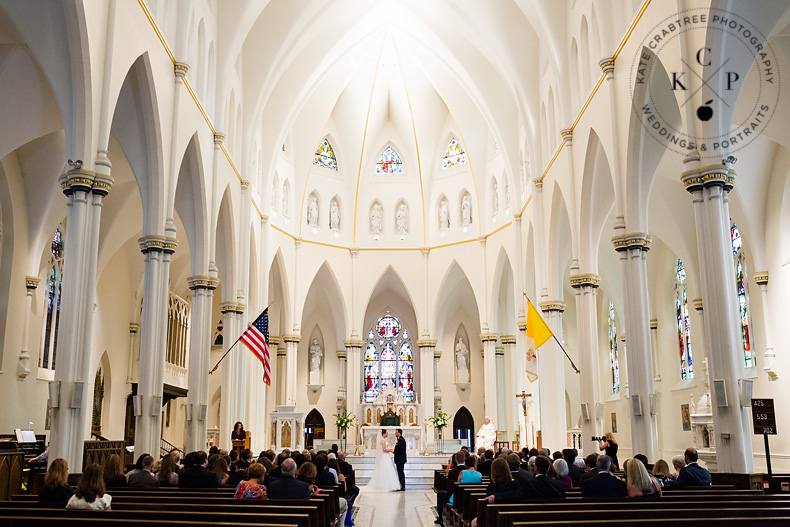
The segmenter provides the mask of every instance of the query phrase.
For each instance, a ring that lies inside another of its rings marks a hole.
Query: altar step
[[[433,485],[434,471],[442,468],[442,464],[448,462],[448,455],[443,455],[439,456],[433,455],[427,456],[410,456],[404,468],[406,479],[406,485],[408,489],[431,489]],[[357,486],[364,487],[368,483],[372,475],[375,462],[375,456],[347,456],[347,461],[353,466],[355,473]]]

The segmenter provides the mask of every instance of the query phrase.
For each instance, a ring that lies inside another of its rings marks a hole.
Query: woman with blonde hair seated
[[[627,459],[624,466],[626,477],[627,495],[629,498],[638,497],[646,497],[653,496],[658,497],[662,496],[661,484],[654,478],[649,475],[646,468],[641,461],[634,459]]]
[[[655,477],[663,487],[665,482],[671,479],[674,479],[672,474],[670,471],[668,463],[664,459],[660,459],[653,465],[653,477]]]
[[[120,455],[116,454],[112,454],[105,463],[103,469],[103,476],[105,485],[107,488],[120,487],[127,487],[127,480],[123,473]]]
[[[68,466],[66,460],[59,458],[51,462],[46,473],[44,481],[44,485],[40,490],[38,496],[38,502],[43,503],[49,503],[68,502],[74,493],[72,489],[68,484]]]

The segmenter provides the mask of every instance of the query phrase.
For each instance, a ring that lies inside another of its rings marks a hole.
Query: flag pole
[[[561,343],[557,338],[553,331],[551,331],[552,336],[569,361],[572,367],[578,375],[580,371],[571,358]],[[527,301],[531,303],[529,298],[524,291],[522,293],[527,300]]]
[[[216,371],[220,364],[240,340],[242,338],[243,332],[223,355],[211,370],[209,371],[209,375],[213,374]],[[264,311],[268,310],[276,301],[276,298],[268,305]]]

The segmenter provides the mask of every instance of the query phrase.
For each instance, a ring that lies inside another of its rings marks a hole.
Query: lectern
[[[246,438],[243,440],[232,440],[232,450],[236,450],[239,455],[239,459],[241,459],[241,451],[246,448],[250,448],[251,440],[251,432],[246,430]]]

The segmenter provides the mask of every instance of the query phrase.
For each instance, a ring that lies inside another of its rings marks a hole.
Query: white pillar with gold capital
[[[483,344],[484,378],[484,391],[485,397],[484,401],[485,415],[489,417],[497,430],[502,424],[497,420],[498,414],[498,398],[496,356],[496,345],[498,338],[497,333],[483,333],[479,336]]]
[[[565,356],[557,343],[553,338],[545,342],[537,351],[538,376],[543,380],[540,384],[540,407],[542,445],[553,450],[564,448],[567,442],[567,428],[565,382]],[[562,337],[562,315],[566,305],[557,299],[538,303],[545,321],[559,341]]]
[[[233,302],[224,302],[219,305],[223,318],[223,354],[229,350],[235,343],[235,347],[226,355],[221,366],[221,373],[222,383],[220,405],[220,448],[230,449],[231,435],[235,422],[239,421],[244,422],[246,416],[245,407],[246,392],[239,389],[245,385],[246,367],[246,356],[249,352],[245,345],[237,340],[246,328],[242,322],[246,307],[245,305]]]
[[[504,425],[500,425],[500,430],[507,430],[507,440],[516,441],[516,433],[519,429],[519,416],[521,412],[521,407],[517,400],[513,397],[513,393],[518,393],[525,387],[521,387],[520,380],[525,377],[525,364],[524,355],[517,353],[516,349],[517,339],[516,335],[501,335],[500,340],[503,347],[502,373],[503,379],[501,390],[501,399],[500,404],[506,411]]]
[[[745,367],[738,315],[734,266],[730,233],[729,194],[735,183],[735,172],[723,165],[702,166],[700,155],[693,151],[684,160],[687,170],[681,175],[681,181],[692,196],[698,244],[699,268],[703,270],[701,284],[702,296],[706,304],[705,347],[708,352],[710,377],[714,380],[711,396],[718,403],[713,406],[713,414],[718,470],[724,472],[753,473],[754,465],[749,407],[750,401],[741,401],[741,385],[745,380]]]
[[[573,274],[574,269],[571,269],[570,284],[574,290],[576,302],[577,333],[578,337],[581,373],[579,376],[582,411],[582,447],[585,454],[597,452],[597,442],[590,439],[594,436],[600,436],[602,432],[602,411],[601,388],[599,378],[600,368],[598,346],[597,291],[600,284],[600,277],[593,273],[579,273]]]
[[[40,281],[39,277],[31,276],[25,276],[26,295],[22,333],[22,344],[19,356],[17,368],[17,378],[21,380],[25,379],[30,373],[30,355],[28,350],[29,338],[29,324],[32,307],[32,303],[35,291]]]
[[[283,336],[286,347],[285,370],[285,405],[296,406],[297,373],[298,361],[298,345],[300,341],[300,335],[291,333]]]
[[[541,429],[540,424],[540,390],[541,380],[539,377],[532,383],[526,373],[527,366],[527,351],[525,351],[523,365],[525,365],[516,372],[524,377],[523,386],[523,391],[532,394],[528,401],[528,414],[525,418],[523,415],[523,406],[521,406],[521,418],[524,419],[524,435],[522,439],[523,446],[528,446],[532,447],[536,446],[537,442],[536,432]],[[526,320],[518,322],[519,333],[527,349],[532,346],[531,340],[526,335],[527,325]],[[518,393],[522,392],[520,389]]]
[[[776,369],[776,355],[772,343],[770,320],[770,316],[763,315],[763,332],[765,345],[763,357],[763,370],[768,376],[770,380],[777,380],[778,376]],[[765,314],[769,313],[769,309],[767,288],[769,279],[769,274],[767,270],[762,272],[755,272],[754,279],[760,290],[760,295],[762,311]]]
[[[353,413],[360,419],[359,408],[362,398],[362,372],[361,368],[362,362],[361,352],[365,342],[354,337],[344,341],[347,357],[346,361],[347,373],[347,386],[346,390],[347,398],[346,408],[349,413]]]
[[[420,352],[419,402],[422,404],[422,409],[425,417],[431,416],[435,413],[434,399],[435,401],[434,376],[433,372],[434,366],[434,353],[438,342],[429,338],[427,339],[421,339],[417,342]]]

